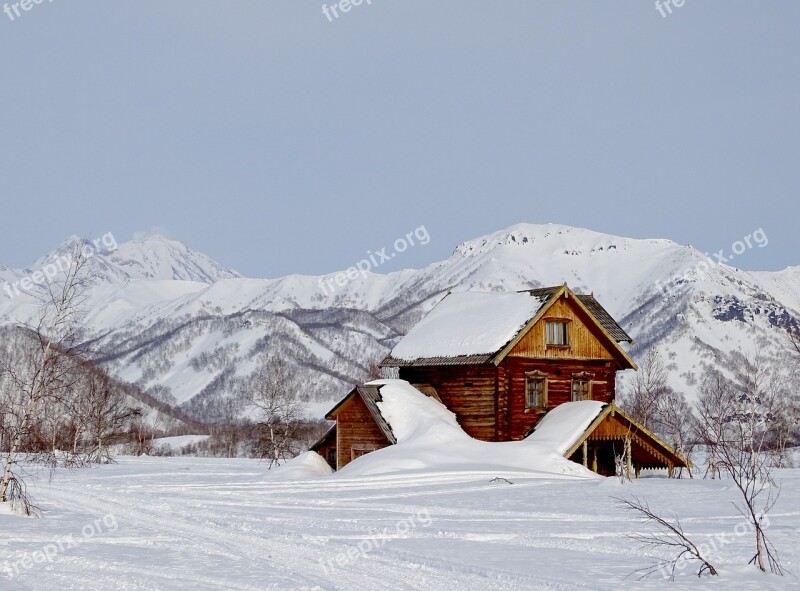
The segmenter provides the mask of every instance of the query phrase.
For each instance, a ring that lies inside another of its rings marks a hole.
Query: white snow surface
[[[399,444],[405,443],[416,435],[423,436],[432,429],[455,431],[463,433],[454,413],[436,400],[424,394],[405,380],[391,379],[387,380],[375,380],[367,383],[368,386],[378,386],[382,399],[378,404],[381,414],[389,425]]]
[[[311,479],[315,479],[331,475],[333,471],[329,464],[317,453],[312,451],[308,451],[269,471],[267,478],[276,481],[295,481]]]
[[[549,448],[563,455],[572,447],[605,407],[605,403],[591,400],[564,403],[551,410],[546,414],[535,428],[533,433],[527,437],[527,441],[537,443]]]
[[[622,485],[614,478],[554,479],[499,473],[429,473],[353,478],[343,471],[332,477],[281,480],[271,476],[264,461],[223,459],[122,457],[117,464],[72,471],[58,470],[51,483],[45,468],[29,487],[44,515],[40,520],[0,514],[0,588],[4,591],[256,591],[297,589],[498,591],[535,590],[554,591],[671,590],[780,591],[799,588],[796,577],[764,575],[745,565],[752,555],[752,536],[736,534],[745,527],[732,503],[738,494],[727,480],[649,478]],[[667,552],[643,548],[630,534],[652,531],[640,518],[621,508],[615,497],[642,497],[665,515],[679,515],[687,533],[700,543],[725,539],[709,553],[721,576],[697,578],[692,563],[678,573],[674,583],[657,576],[641,582],[633,572],[647,567]],[[769,534],[787,570],[799,573],[800,469],[778,471],[783,490],[770,516]],[[68,537],[74,542],[48,560],[33,563],[33,555]],[[495,476],[506,476],[513,484],[491,480]]]
[[[512,340],[529,320],[534,317],[543,304],[543,300],[526,293],[466,292],[451,292],[417,324],[407,334],[392,350],[392,357],[404,360],[435,357],[451,357],[494,353]]]

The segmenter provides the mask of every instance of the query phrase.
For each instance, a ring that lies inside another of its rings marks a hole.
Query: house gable
[[[385,423],[375,403],[380,401],[379,388],[368,386],[358,386],[329,412],[326,418],[336,421],[336,469],[340,469],[357,457],[364,454],[387,446],[396,442],[389,427]]]
[[[493,358],[493,364],[498,365],[508,356],[542,359],[565,359],[614,360],[618,369],[637,369],[636,364],[603,325],[597,317],[582,300],[580,296],[576,296],[565,284],[556,290],[548,301],[509,344]],[[567,321],[570,327],[570,345],[565,347],[546,345],[545,331],[548,320],[560,320]],[[587,300],[594,306],[596,301],[592,298]]]
[[[657,436],[626,413],[612,402],[604,409],[564,455],[569,459],[583,464],[598,473],[609,475],[614,474],[614,456],[623,453],[625,449],[625,439],[629,440],[631,445],[630,460],[637,474],[641,468],[667,468],[671,476],[675,468],[688,467],[690,462]]]
[[[542,359],[584,359],[615,360],[608,347],[602,340],[602,335],[598,329],[597,324],[593,322],[574,304],[577,300],[573,299],[558,298],[552,305],[512,348],[506,355]],[[562,321],[568,323],[569,342],[568,346],[546,346],[546,326],[548,321]]]

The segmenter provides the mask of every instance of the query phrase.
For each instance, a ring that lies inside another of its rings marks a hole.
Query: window
[[[572,394],[571,399],[574,401],[591,400],[591,383],[588,376],[575,376],[572,381]]]
[[[373,449],[355,448],[354,446],[351,451],[351,456],[352,460],[354,460],[373,451]]]
[[[380,448],[381,446],[376,445],[372,444],[356,444],[351,447],[351,461],[356,459]]]
[[[546,344],[553,346],[569,346],[568,331],[568,322],[564,321],[546,321]]]
[[[526,406],[529,408],[547,408],[547,383],[546,374],[539,372],[533,372],[526,375]]]

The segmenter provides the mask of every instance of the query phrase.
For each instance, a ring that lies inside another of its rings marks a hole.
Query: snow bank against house
[[[487,354],[496,352],[509,342],[541,308],[544,301],[528,293],[456,292],[448,295],[401,340],[392,351],[391,356],[397,359],[410,360],[424,358]]]
[[[333,472],[329,465],[320,455],[312,451],[308,451],[288,461],[284,464],[269,471],[267,475],[267,480],[289,481],[315,479],[328,476]]]
[[[533,433],[528,437],[527,441],[548,447],[563,455],[576,443],[591,424],[601,413],[606,404],[599,401],[587,400],[561,404],[547,413],[536,427]]]
[[[594,477],[592,473],[581,466],[567,460],[551,448],[538,442],[527,441],[505,442],[484,442],[471,438],[459,426],[454,415],[439,402],[423,394],[407,382],[400,380],[379,380],[367,384],[379,386],[382,400],[378,405],[382,415],[392,429],[398,443],[362,456],[344,467],[338,474],[344,477],[397,473],[483,472],[496,476],[522,473],[527,476],[558,477]]]
[[[447,433],[454,435],[466,435],[458,423],[455,414],[436,400],[422,393],[405,380],[376,380],[365,384],[371,386],[379,386],[382,399],[378,404],[381,414],[390,426],[395,437],[399,443],[423,437],[433,431],[441,436]]]

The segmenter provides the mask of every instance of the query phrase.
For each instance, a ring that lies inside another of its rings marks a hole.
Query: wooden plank
[[[389,445],[387,438],[380,430],[360,396],[353,396],[339,408],[336,416],[337,422],[337,469],[341,469],[353,459],[353,450],[378,449]]]
[[[599,330],[596,322],[592,322],[575,306],[569,302],[577,301],[574,297],[567,300],[562,298],[553,303],[547,312],[528,332],[509,353],[509,356],[550,359],[591,359],[614,360],[613,355],[599,339]],[[565,347],[546,346],[546,324],[549,319],[557,319],[567,321],[569,325],[568,330],[569,345]]]
[[[443,404],[454,413],[465,432],[475,438],[487,441],[498,441],[498,414],[503,414],[503,406],[497,401],[497,371],[493,364],[470,366],[400,367],[400,378],[413,383],[425,383],[434,387]]]
[[[610,403],[615,397],[615,366],[612,361],[596,360],[543,360],[509,356],[502,361],[499,368],[506,371],[508,387],[506,422],[500,430],[504,435],[506,440],[517,440],[522,438],[536,425],[543,415],[545,410],[527,408],[526,391],[527,373],[538,372],[547,377],[547,411],[572,399],[572,376],[576,374],[587,374],[591,377],[592,385],[591,393],[592,399]]]

